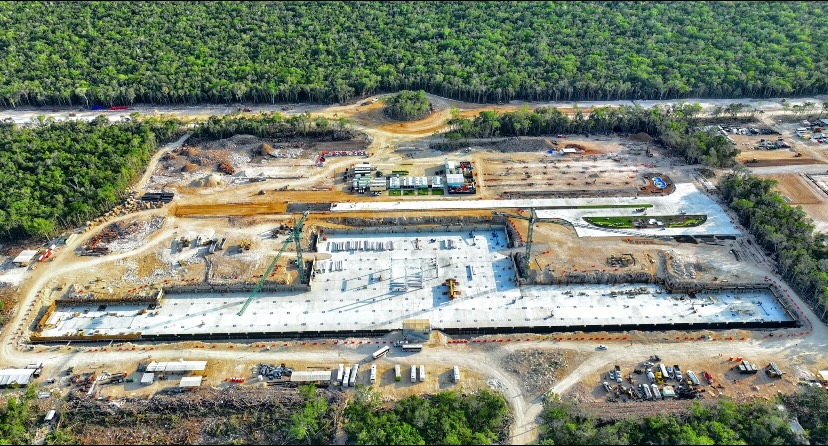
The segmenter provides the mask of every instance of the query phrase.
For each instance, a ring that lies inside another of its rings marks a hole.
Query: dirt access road
[[[823,324],[818,324],[811,335],[805,337],[756,339],[737,342],[668,342],[660,333],[654,333],[652,337],[666,340],[638,343],[608,342],[610,350],[602,352],[595,352],[593,342],[550,342],[515,344],[493,347],[481,347],[475,344],[436,346],[418,354],[417,359],[429,364],[436,364],[446,367],[454,365],[473,370],[480,375],[499,381],[515,415],[511,432],[513,444],[527,444],[537,440],[537,416],[542,410],[542,398],[523,394],[520,379],[527,378],[511,375],[498,366],[502,357],[513,350],[535,348],[578,351],[589,354],[583,362],[574,366],[573,370],[550,390],[560,395],[592,374],[624,359],[658,354],[665,357],[716,357],[720,354],[759,355],[777,354],[780,361],[791,364],[803,364],[812,368],[824,363],[828,349],[828,331]],[[0,363],[6,366],[19,366],[37,359],[43,361],[52,374],[70,366],[81,368],[104,364],[122,364],[133,365],[142,360],[175,360],[183,356],[176,344],[141,344],[155,346],[153,351],[123,351],[91,352],[87,347],[38,347],[28,350],[19,341],[24,321],[28,323],[32,314],[28,311],[20,311],[12,317],[2,335],[3,348],[0,352]],[[222,349],[199,351],[197,358],[212,361],[257,361],[273,363],[296,361],[327,363],[346,360],[359,362],[365,360],[372,347],[357,349],[345,346],[332,346],[326,350],[304,351],[299,347],[277,351],[247,351],[224,344]],[[37,292],[53,278],[70,270],[88,268],[116,258],[79,258],[72,255],[63,255],[37,269],[24,289],[20,308],[38,307],[46,302],[36,302]],[[176,223],[169,220],[140,250],[150,249],[166,236]],[[103,227],[89,232],[71,243],[66,254]],[[142,212],[147,214],[162,213],[163,208]],[[816,316],[806,309],[806,313],[811,320],[816,320]],[[136,254],[131,252],[120,254],[124,256]],[[133,214],[120,218],[133,218]]]

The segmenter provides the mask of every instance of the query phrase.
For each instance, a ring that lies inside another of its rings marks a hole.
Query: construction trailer
[[[460,373],[459,368],[458,366],[454,366],[453,369],[453,382],[455,383],[459,383],[460,381]]]
[[[24,250],[14,258],[12,262],[19,267],[25,267],[29,266],[38,254],[38,250]]]
[[[401,366],[398,364],[397,363],[394,367],[395,375],[395,381],[399,382],[400,380],[401,382]]]
[[[410,377],[411,383],[416,383],[417,381],[417,366],[412,364],[410,372]]]
[[[191,390],[197,388],[201,386],[203,380],[203,376],[195,376],[191,377],[184,377],[180,380],[179,387],[186,390]]]
[[[351,368],[349,367],[345,367],[344,372],[342,383],[343,388],[344,387],[348,387],[350,383],[349,377],[350,379]]]
[[[369,380],[371,384],[372,384],[376,383],[377,375],[377,367],[375,364],[371,366],[370,372],[370,376]]]
[[[358,372],[359,366],[358,364],[354,364],[351,370],[351,374],[349,378],[349,386],[354,387],[356,383],[356,380]]]
[[[419,370],[419,380],[420,382],[424,382],[426,378],[425,366],[424,365],[420,365]]]
[[[191,373],[202,374],[206,371],[207,361],[178,361],[174,362],[151,362],[146,368],[146,372],[173,374],[184,374]]]
[[[309,383],[326,386],[330,384],[332,374],[330,370],[326,370],[322,371],[294,371],[290,377],[290,382],[303,383]]]
[[[344,373],[344,364],[339,364],[338,366],[336,382],[336,385],[341,386],[343,381]]]
[[[153,383],[154,381],[155,373],[149,372],[145,372],[142,376],[140,382],[143,385],[149,385]]]

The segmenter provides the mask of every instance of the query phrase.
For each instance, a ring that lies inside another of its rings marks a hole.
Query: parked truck
[[[419,381],[422,382],[424,382],[426,377],[425,367],[424,365],[420,365],[419,371],[420,377]]]
[[[659,363],[658,367],[660,372],[661,372],[662,379],[666,379],[670,376],[667,371],[665,366],[663,363]]]
[[[705,379],[709,385],[712,385],[713,381],[713,378],[711,374],[704,370],[703,375]]]
[[[372,384],[376,383],[377,373],[377,367],[374,363],[374,365],[371,365],[370,374],[370,378],[369,380],[371,384]]]
[[[417,381],[417,369],[416,365],[412,365],[411,368],[410,377],[411,383],[416,383]]]
[[[653,399],[661,399],[661,394],[657,385],[655,384],[651,384],[652,391],[653,395]]]
[[[394,368],[395,372],[395,381],[399,382],[400,380],[401,382],[401,366],[398,364],[396,364]]]
[[[617,365],[615,365],[615,377],[616,383],[622,383],[622,375],[620,367]]]
[[[458,366],[454,366],[453,369],[453,373],[454,383],[459,383],[460,381],[460,373],[459,368]]]
[[[673,366],[675,377],[676,380],[678,381],[682,381],[683,377],[683,376],[680,369],[678,365],[677,364]]]
[[[351,370],[351,375],[349,378],[349,385],[352,387],[356,386],[355,385],[358,372],[358,364],[354,364]]]
[[[686,373],[689,381],[695,386],[699,386],[700,382],[693,371],[689,370]]]

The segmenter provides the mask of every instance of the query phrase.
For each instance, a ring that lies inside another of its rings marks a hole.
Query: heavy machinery
[[[277,254],[265,272],[249,297],[244,303],[237,315],[241,317],[250,304],[262,288],[265,282],[275,268],[280,258],[290,243],[294,243],[297,256],[296,264],[300,283],[305,283],[305,278],[304,263],[302,258],[301,243],[301,231],[305,220],[309,213],[307,210],[298,222],[294,222],[292,234],[288,236]]]

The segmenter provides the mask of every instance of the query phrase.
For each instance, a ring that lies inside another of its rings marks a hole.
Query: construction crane
[[[534,208],[529,208],[529,216],[513,214],[508,214],[501,212],[494,211],[492,215],[520,219],[528,221],[528,232],[526,242],[526,251],[520,266],[521,276],[525,278],[528,277],[529,265],[533,235],[533,227],[537,220],[537,216]]]
[[[301,242],[301,231],[305,220],[309,213],[307,210],[298,222],[294,220],[294,224],[292,232],[282,245],[279,251],[265,272],[249,297],[244,303],[237,315],[242,316],[248,307],[264,285],[265,282],[275,268],[281,256],[290,244],[294,242],[297,255],[297,268],[300,283],[305,283],[305,278],[304,263],[302,259]]]

